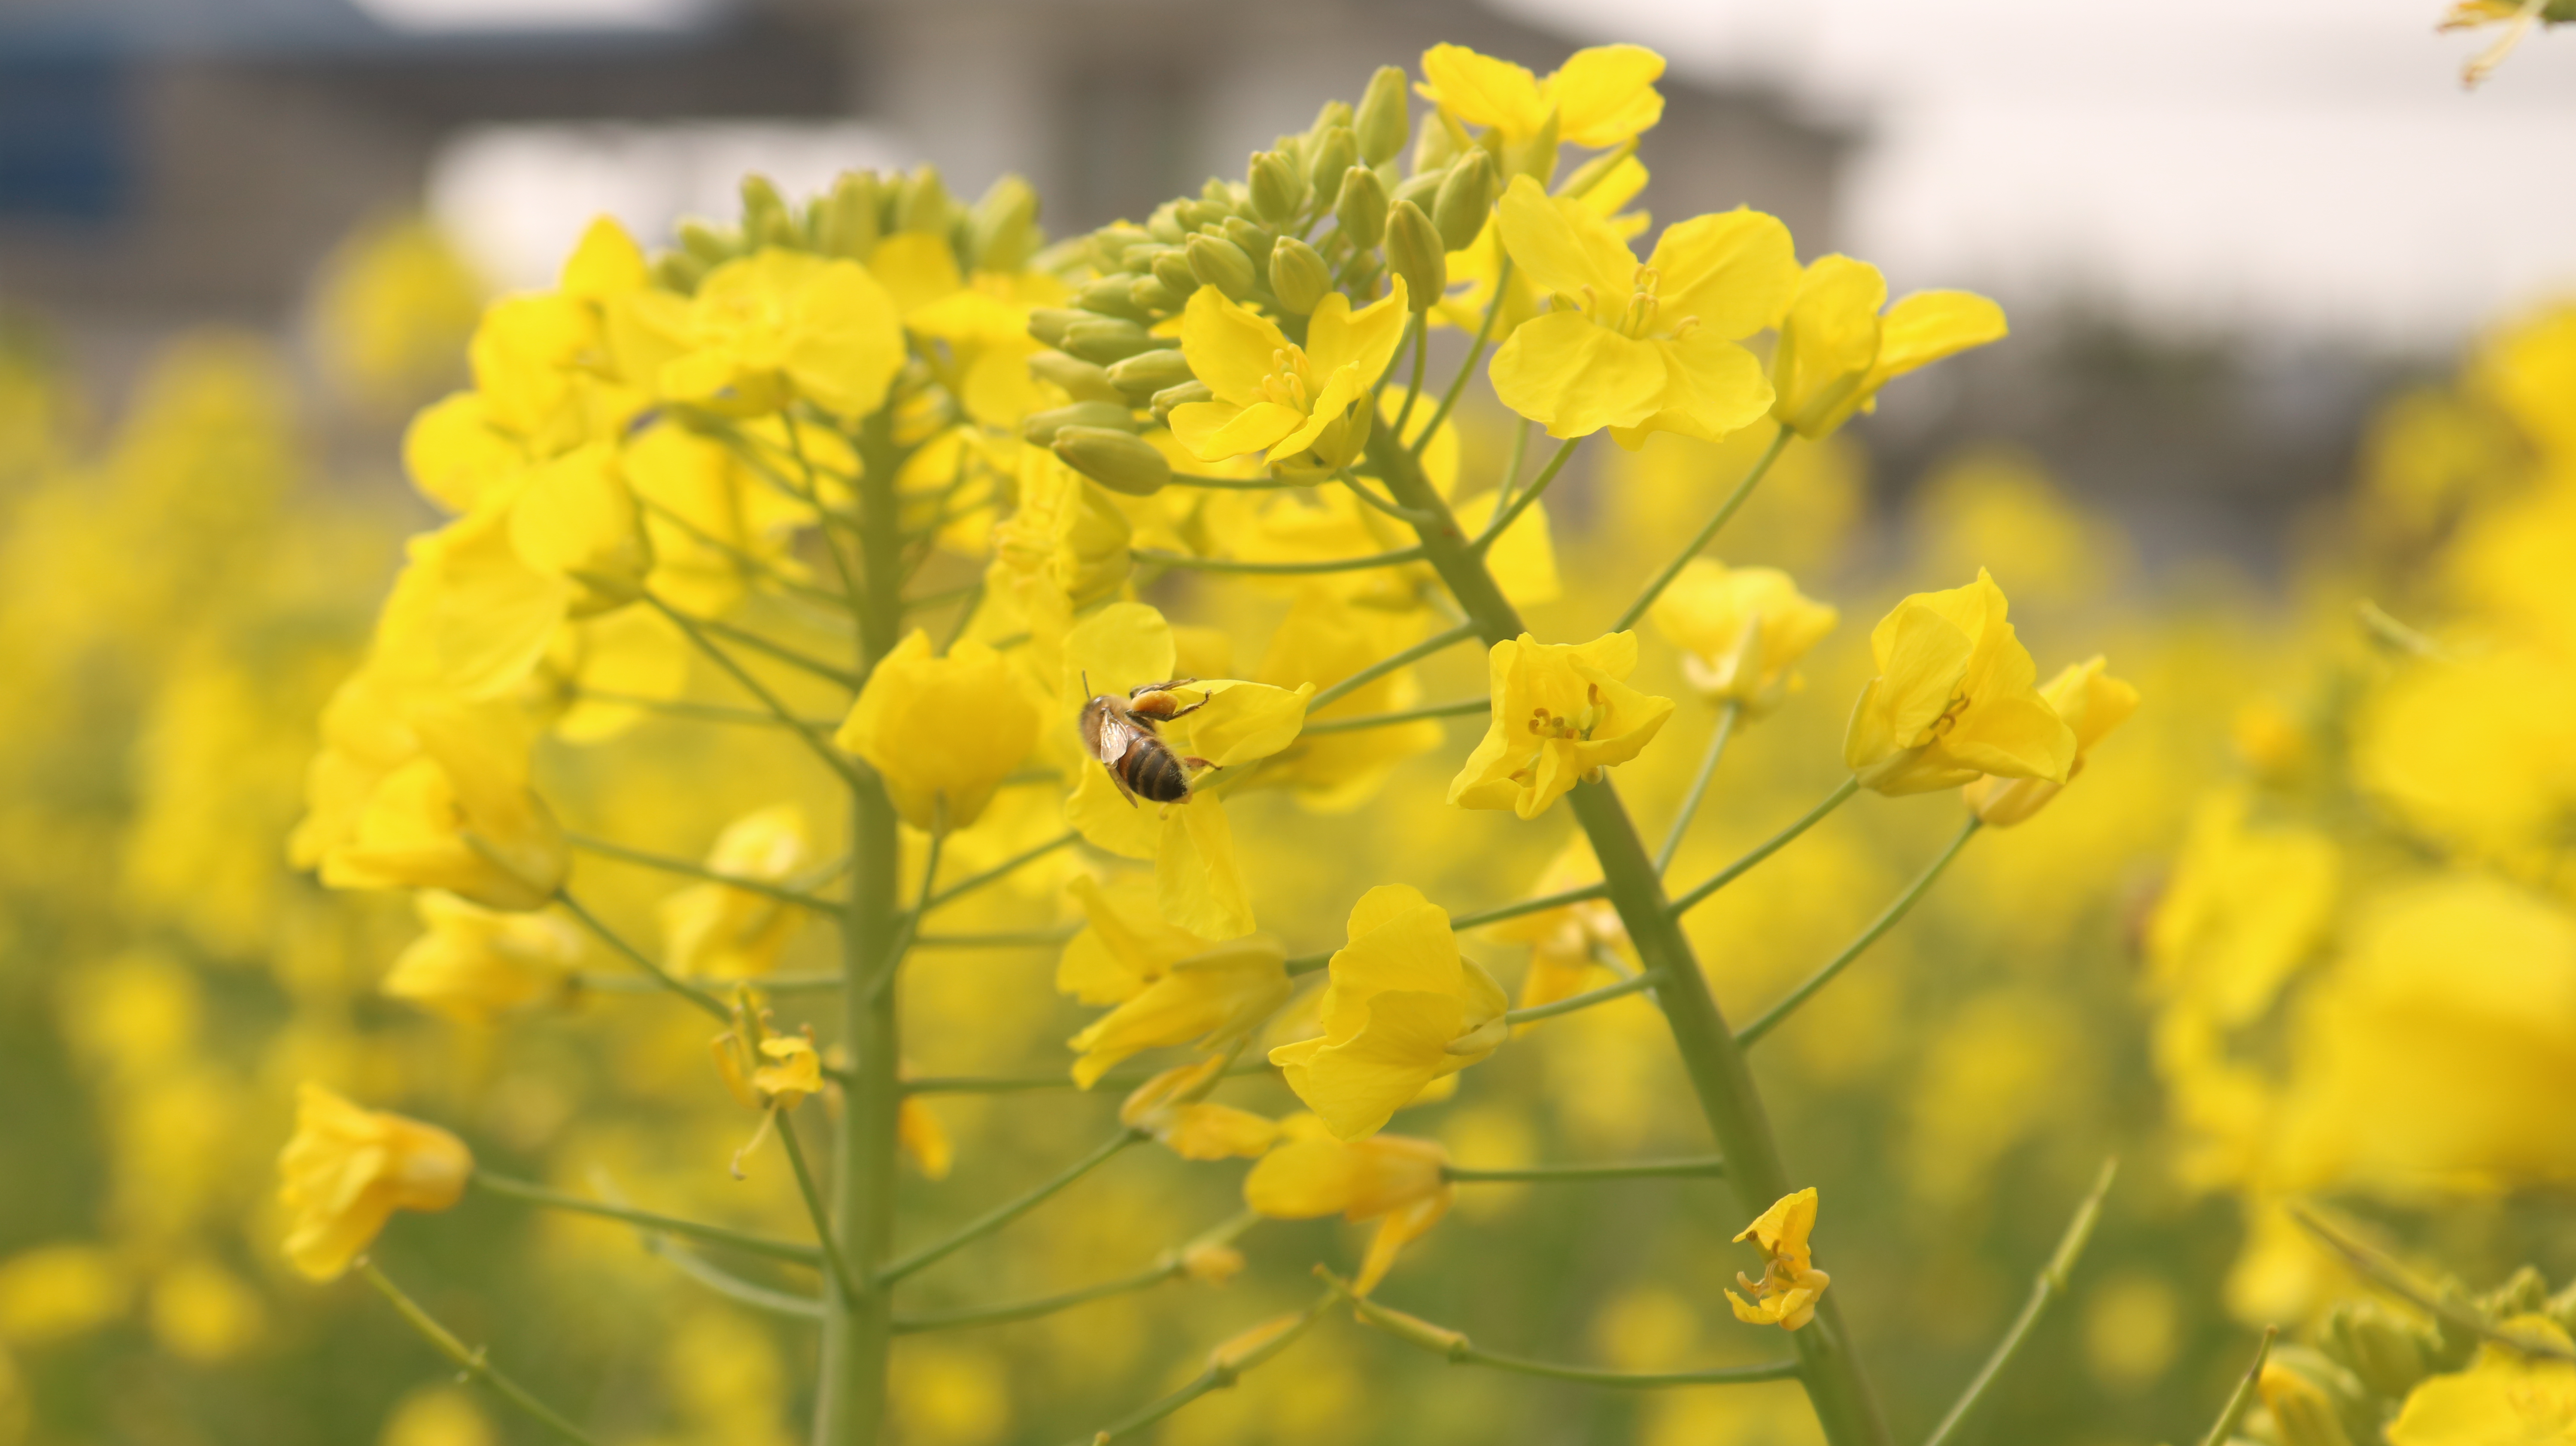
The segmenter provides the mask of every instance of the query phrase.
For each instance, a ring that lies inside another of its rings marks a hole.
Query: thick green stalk
[[[898,994],[890,976],[900,962],[894,947],[900,923],[897,817],[874,774],[861,771],[851,785],[851,879],[843,929],[844,1041],[850,1060],[835,1156],[831,1217],[861,1293],[855,1297],[827,1278],[814,1437],[816,1446],[873,1446],[879,1437],[886,1406],[888,1353],[893,1336],[888,1288],[874,1278],[892,1251],[900,1102]],[[889,413],[881,412],[863,422],[859,437],[862,558],[853,610],[859,627],[858,671],[862,677],[899,641],[902,622],[900,523],[894,477],[898,462]]]
[[[1607,780],[1578,785],[1569,797],[1603,871],[1607,892],[1647,970],[1656,973],[1658,999],[1727,1168],[1744,1218],[1749,1219],[1793,1187],[1742,1052],[1710,993],[1691,945],[1670,908],[1652,857]],[[1488,645],[1511,639],[1523,630],[1520,618],[1410,455],[1381,435],[1372,435],[1368,459],[1401,503],[1433,513],[1437,520],[1418,527],[1423,552]],[[1839,1315],[1837,1296],[1826,1294],[1811,1325],[1791,1335],[1800,1355],[1800,1375],[1831,1446],[1885,1446],[1889,1439],[1883,1417]]]

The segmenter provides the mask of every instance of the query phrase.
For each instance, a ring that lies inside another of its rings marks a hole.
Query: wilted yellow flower
[[[685,334],[690,348],[663,366],[658,382],[663,396],[754,414],[775,411],[797,396],[839,416],[854,417],[876,411],[906,356],[897,304],[875,277],[856,261],[767,248],[717,267],[702,280],[687,311]]]
[[[2463,84],[2474,88],[2484,81],[2518,47],[2537,23],[2559,24],[2576,23],[2576,4],[2566,0],[2455,0],[2438,28],[2447,31],[2501,25],[2504,32],[2487,48],[2465,64],[2462,73]]]
[[[2386,1434],[2390,1446],[2556,1446],[2576,1442],[2576,1363],[2528,1355],[2499,1344],[2486,1343],[2466,1371],[2429,1376],[2413,1388]],[[2548,1317],[2534,1314],[2508,1320],[2507,1329],[2550,1339],[2563,1348],[2570,1344],[2566,1330]]]
[[[1864,689],[1846,733],[1845,759],[1864,786],[1892,796],[1961,786],[1983,773],[2005,778],[2036,778],[2063,784],[2076,757],[2076,735],[2035,688],[2036,668],[2007,619],[2007,599],[1982,568],[1976,583],[1956,589],[1908,596],[1879,623],[1870,639],[1879,674]]]
[[[291,1217],[285,1252],[297,1269],[317,1281],[336,1277],[371,1243],[395,1210],[440,1211],[457,1204],[474,1169],[472,1157],[460,1139],[442,1129],[389,1113],[366,1111],[322,1086],[307,1081],[299,1090],[297,1130],[279,1158],[283,1181],[280,1198]]]
[[[1231,1246],[1210,1241],[1196,1241],[1185,1247],[1181,1255],[1182,1268],[1193,1280],[1210,1285],[1223,1285],[1245,1268],[1246,1260],[1240,1251]]]
[[[1608,426],[1622,446],[1635,449],[1651,431],[1672,431],[1712,441],[1758,420],[1772,407],[1772,387],[1754,356],[1736,343],[1773,322],[1798,281],[1793,245],[1787,229],[1774,217],[1745,210],[1698,217],[1666,227],[1650,259],[1641,265],[1614,227],[1579,200],[1550,197],[1529,177],[1515,178],[1499,204],[1496,223],[1511,259],[1564,308],[1535,318],[1513,331],[1491,363],[1490,378],[1503,404],[1560,438],[1581,437]]]
[[[1214,1054],[1207,1059],[1164,1071],[1136,1088],[1121,1105],[1119,1118],[1128,1128],[1146,1131],[1185,1160],[1209,1161],[1234,1157],[1256,1157],[1268,1150],[1278,1137],[1278,1125],[1267,1117],[1209,1101],[1203,1098],[1221,1076],[1231,1056]]]
[[[1804,438],[1817,439],[1836,431],[1854,412],[1874,409],[1876,392],[1889,380],[1960,351],[2000,339],[2008,332],[2001,308],[1986,298],[1955,290],[1911,293],[1881,315],[1887,297],[1884,278],[1874,265],[1831,254],[1805,268],[1781,326],[1770,372],[1777,396],[1773,415]]]
[[[492,911],[439,891],[422,891],[415,903],[427,931],[399,955],[379,986],[383,993],[470,1023],[488,1024],[504,1013],[565,998],[583,953],[582,936],[570,922],[548,914]]]
[[[684,887],[663,900],[659,912],[669,968],[676,974],[736,978],[767,974],[803,921],[803,908],[758,892],[710,881]],[[708,869],[729,876],[782,885],[808,861],[809,849],[803,808],[791,803],[770,806],[738,818],[720,833],[706,860]]]
[[[1309,319],[1304,347],[1290,341],[1276,323],[1233,302],[1212,285],[1200,287],[1188,302],[1182,321],[1182,349],[1191,370],[1216,395],[1213,401],[1187,403],[1170,410],[1172,434],[1194,455],[1211,462],[1261,450],[1268,461],[1301,470],[1331,471],[1360,457],[1374,421],[1373,390],[1404,335],[1409,314],[1404,281],[1398,277],[1387,296],[1354,312],[1347,296],[1337,291],[1325,297]]]
[[[1435,1226],[1454,1202],[1455,1189],[1446,1179],[1447,1153],[1435,1141],[1379,1134],[1356,1142],[1340,1139],[1315,1115],[1298,1115],[1281,1122],[1285,1140],[1253,1166],[1244,1183],[1245,1202],[1258,1214],[1275,1219],[1304,1219],[1339,1213],[1352,1222],[1381,1221],[1354,1284],[1358,1294],[1367,1295],[1381,1281],[1403,1247]]]
[[[1540,644],[1530,635],[1494,644],[1489,654],[1489,685],[1492,704],[1488,730],[1449,786],[1447,801],[1469,809],[1514,809],[1522,819],[1534,818],[1582,780],[1638,756],[1673,712],[1673,701],[1639,692],[1623,683],[1637,662],[1635,633],[1621,631],[1580,645]]]
[[[1348,943],[1330,960],[1330,981],[1318,1010],[1325,1034],[1272,1049],[1268,1058],[1283,1069],[1289,1087],[1343,1140],[1369,1136],[1432,1082],[1482,1060],[1507,1037],[1507,997],[1488,973],[1460,955],[1446,914],[1409,885],[1381,885],[1361,897],[1348,919]]]
[[[1731,1289],[1726,1293],[1737,1319],[1749,1324],[1775,1324],[1794,1332],[1813,1318],[1817,1300],[1831,1282],[1827,1273],[1813,1268],[1809,1239],[1817,1218],[1818,1194],[1811,1186],[1779,1199],[1733,1239],[1739,1243],[1751,1237],[1763,1253],[1766,1271],[1758,1281],[1738,1272],[1737,1283],[1755,1299],[1748,1301]]]
[[[1426,49],[1421,61],[1424,80],[1418,91],[1466,127],[1494,127],[1509,155],[1544,136],[1588,148],[1608,148],[1636,136],[1659,121],[1664,101],[1653,85],[1665,69],[1664,57],[1643,47],[1624,44],[1589,47],[1575,52],[1560,69],[1541,79],[1525,68],[1452,43]],[[1553,163],[1552,145],[1543,160]]]
[[[1016,769],[1036,741],[1040,717],[1009,664],[994,650],[976,641],[960,641],[945,658],[934,656],[927,633],[917,628],[877,665],[834,739],[838,746],[865,759],[877,772],[904,821],[921,830],[966,828],[978,821],[1004,777]]]
[[[1086,1089],[1115,1064],[1144,1050],[1199,1042],[1205,1048],[1221,1049],[1261,1023],[1290,993],[1283,952],[1274,940],[1247,939],[1219,945],[1166,922],[1150,900],[1125,889],[1115,896],[1085,876],[1072,887],[1090,922],[1068,945],[1059,965],[1057,986],[1088,1003],[1118,1005],[1067,1042],[1084,1055],[1073,1064],[1073,1079]]]
[[[1580,993],[1590,985],[1592,975],[1604,969],[1603,958],[1618,959],[1629,938],[1612,903],[1596,898],[1517,916],[1483,927],[1487,937],[1530,944],[1531,954],[1516,1004],[1520,1009],[1542,1005]],[[1574,833],[1529,888],[1532,896],[1544,896],[1601,882],[1602,874],[1587,837],[1579,831]],[[1524,1030],[1538,1028],[1536,1023],[1520,1026]]]
[[[2100,656],[2068,667],[2041,689],[2041,695],[2073,731],[2076,748],[2064,783],[2040,778],[1983,777],[1965,786],[1962,796],[1976,816],[1989,826],[2006,827],[2026,820],[2049,802],[2080,773],[2093,746],[2134,712],[2140,700],[2136,687],[2107,674],[2107,659]]]
[[[1754,716],[1772,710],[1797,686],[1794,666],[1838,623],[1838,609],[1806,599],[1786,573],[1768,567],[1728,568],[1711,559],[1694,558],[1655,602],[1650,615],[1665,638],[1683,650],[1684,677],[1704,696],[1737,703]]]

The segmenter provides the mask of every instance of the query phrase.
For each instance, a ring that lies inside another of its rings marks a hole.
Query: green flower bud
[[[744,176],[739,186],[743,209],[742,230],[747,242],[754,247],[770,246],[802,249],[808,241],[776,186],[764,176],[755,173]]]
[[[1437,228],[1419,206],[1409,200],[1395,203],[1388,222],[1384,246],[1389,269],[1405,281],[1411,310],[1422,313],[1441,298],[1446,288],[1445,250]]]
[[[1335,126],[1321,133],[1309,165],[1309,178],[1318,186],[1340,175],[1359,160],[1356,139],[1347,126]]]
[[[1349,127],[1353,120],[1353,112],[1349,103],[1336,99],[1323,102],[1314,121],[1309,128],[1309,134],[1319,136],[1336,127]]]
[[[679,222],[677,233],[682,249],[711,268],[733,258],[743,250],[742,238],[737,232],[719,228],[696,218]]]
[[[1078,288],[1074,297],[1075,303],[1084,310],[1139,321],[1151,320],[1151,313],[1132,298],[1132,286],[1136,278],[1121,273],[1095,279]]]
[[[1137,428],[1129,407],[1122,402],[1080,401],[1065,406],[1032,413],[1023,419],[1023,440],[1032,445],[1048,445],[1063,427],[1083,427],[1131,432]]]
[[[1186,249],[1177,247],[1158,253],[1150,265],[1151,274],[1173,293],[1185,298],[1194,292],[1201,283],[1189,259]]]
[[[1087,313],[1076,313],[1081,318],[1064,327],[1059,348],[1082,359],[1105,365],[1170,343],[1151,337],[1142,325],[1125,319],[1101,317]]]
[[[1196,233],[1207,227],[1220,225],[1227,216],[1234,214],[1234,208],[1223,200],[1201,199],[1183,202],[1177,209],[1176,216],[1184,230],[1184,244],[1189,233]]]
[[[1126,396],[1112,380],[1109,372],[1099,366],[1056,351],[1041,351],[1030,356],[1027,365],[1032,376],[1057,386],[1069,394],[1075,402],[1097,402],[1126,406]]]
[[[2572,1284],[2548,1300],[2544,1308],[2545,1313],[2563,1329],[2576,1333],[2576,1282]]]
[[[2496,1289],[2478,1298],[2478,1304],[2490,1318],[2501,1319],[2540,1311],[2546,1303],[2548,1295],[2546,1280],[2535,1267],[2525,1263]]]
[[[1539,130],[1524,141],[1509,147],[1499,158],[1505,171],[1512,175],[1529,175],[1543,187],[1552,180],[1559,157],[1559,119],[1552,110]]]
[[[1145,228],[1150,236],[1161,242],[1172,245],[1178,245],[1185,241],[1189,228],[1182,224],[1178,215],[1179,201],[1163,203],[1151,214]]]
[[[1056,431],[1050,448],[1066,465],[1112,491],[1135,496],[1151,495],[1170,483],[1172,469],[1169,460],[1156,448],[1127,431],[1071,424]]]
[[[1423,208],[1428,213],[1435,205],[1438,191],[1448,177],[1449,168],[1445,167],[1416,173],[1397,184],[1392,192],[1391,201],[1409,201]]]
[[[1028,330],[1031,337],[1046,346],[1059,348],[1063,345],[1068,327],[1075,322],[1093,319],[1089,312],[1067,308],[1037,308],[1032,310]]]
[[[683,295],[692,295],[709,268],[704,261],[685,251],[669,251],[657,256],[652,265],[652,273],[658,285]]]
[[[1402,150],[1407,132],[1407,83],[1405,73],[1398,67],[1382,66],[1373,75],[1351,122],[1361,158],[1370,166],[1385,165]]]
[[[947,235],[953,220],[953,203],[936,168],[925,165],[903,178],[898,185],[895,209],[895,230],[905,233],[937,235]]]
[[[2431,1341],[2416,1327],[2375,1301],[2341,1302],[2329,1311],[2322,1334],[2322,1349],[2352,1372],[2371,1393],[2391,1401],[2402,1400],[2427,1373],[2426,1351]]]
[[[1223,227],[1224,237],[1245,252],[1257,275],[1266,269],[1270,253],[1278,238],[1278,233],[1241,217],[1228,218]]]
[[[1151,240],[1126,247],[1117,265],[1111,269],[1132,273],[1147,273],[1151,271],[1154,258],[1172,250],[1178,250],[1178,244]]]
[[[1251,261],[1242,248],[1218,236],[1202,234],[1191,237],[1185,250],[1189,268],[1200,282],[1215,286],[1230,299],[1240,300],[1249,295],[1256,285],[1257,277]]]
[[[829,193],[814,203],[810,223],[817,250],[826,255],[865,261],[878,242],[881,196],[877,176],[868,172],[842,172]]]
[[[1103,375],[1125,396],[1145,397],[1195,379],[1195,375],[1181,350],[1164,349],[1142,353],[1109,366]]]
[[[1294,236],[1280,239],[1272,251],[1269,264],[1270,288],[1283,310],[1296,315],[1309,315],[1333,289],[1333,277],[1330,269],[1312,246]]]
[[[1445,169],[1471,142],[1437,107],[1424,114],[1417,128],[1412,157],[1412,169],[1416,175]]]
[[[967,248],[972,268],[1007,273],[1021,271],[1043,243],[1044,237],[1038,226],[1039,196],[1025,180],[1015,175],[1006,175],[996,180],[968,214]]]
[[[2260,1394],[2272,1417],[2280,1446],[2353,1446],[2328,1395],[2298,1373],[2280,1365],[2267,1363],[2260,1378]]]
[[[1248,172],[1250,198],[1254,214],[1264,222],[1275,225],[1285,223],[1294,218],[1305,203],[1309,190],[1308,182],[1289,160],[1276,152],[1259,152],[1252,156]]]
[[[1500,171],[1489,154],[1479,149],[1453,167],[1438,189],[1432,213],[1443,242],[1449,251],[1461,251],[1472,243],[1485,226],[1500,188]]]
[[[1194,380],[1157,393],[1151,398],[1152,413],[1157,422],[1167,424],[1171,409],[1187,403],[1211,401],[1214,397],[1213,391],[1203,382]]]
[[[1375,171],[1363,166],[1353,165],[1344,170],[1335,205],[1335,217],[1343,233],[1355,247],[1365,249],[1377,245],[1384,236],[1390,200],[1383,180]]]
[[[1135,305],[1153,315],[1168,315],[1179,311],[1186,305],[1187,293],[1174,293],[1157,277],[1149,275],[1137,279],[1130,285],[1129,294]]]

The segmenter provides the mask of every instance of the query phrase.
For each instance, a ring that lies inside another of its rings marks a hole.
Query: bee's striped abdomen
[[[1133,791],[1143,799],[1159,803],[1180,802],[1189,796],[1189,782],[1186,768],[1172,752],[1157,740],[1153,745],[1139,748],[1131,758],[1128,780]]]

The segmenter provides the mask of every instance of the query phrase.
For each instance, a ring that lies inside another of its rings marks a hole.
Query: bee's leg
[[[1210,771],[1221,771],[1221,766],[1203,758],[1193,757],[1182,757],[1181,761],[1185,766],[1204,769]]]

